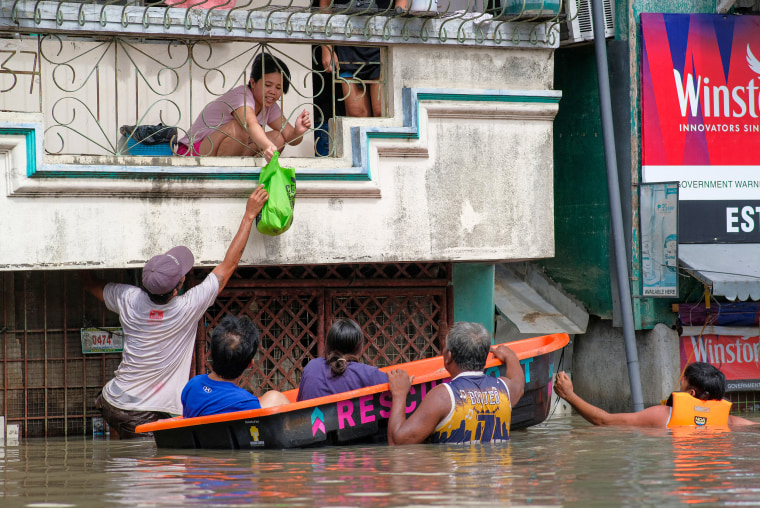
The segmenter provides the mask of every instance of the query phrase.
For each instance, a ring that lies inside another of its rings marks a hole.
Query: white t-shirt
[[[216,275],[210,273],[201,284],[174,298],[164,305],[155,305],[144,290],[131,285],[110,283],[105,286],[103,293],[106,307],[110,310],[118,313],[125,336],[122,359],[113,379],[103,387],[103,396],[111,405],[125,410],[165,412],[175,414],[182,414],[181,391],[189,379],[190,368],[199,318],[216,299],[219,289],[219,283]]]

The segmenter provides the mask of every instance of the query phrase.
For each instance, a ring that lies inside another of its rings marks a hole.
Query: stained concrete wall
[[[586,334],[575,336],[572,357],[573,384],[575,392],[585,400],[610,412],[631,412],[633,408],[622,329],[611,327],[611,321],[591,317]],[[643,400],[645,407],[659,404],[661,400],[666,399],[672,391],[678,389],[680,366],[679,345],[677,332],[662,324],[658,324],[652,329],[635,333],[642,389]]]
[[[337,121],[339,159],[284,159],[283,163],[302,169],[357,164],[356,147],[366,146],[367,180],[333,179],[299,181],[294,224],[288,232],[278,237],[264,237],[255,232],[243,256],[242,264],[303,264],[429,260],[482,261],[544,258],[554,256],[552,148],[552,122],[558,106],[555,102],[508,102],[472,100],[480,93],[550,93],[553,70],[552,49],[461,48],[456,46],[397,46],[389,48],[389,119],[357,119]],[[0,270],[140,267],[150,256],[182,243],[195,252],[197,265],[212,266],[220,262],[239,224],[246,198],[256,183],[249,180],[155,178],[27,177],[29,152],[22,137],[0,134]],[[418,138],[367,139],[357,144],[351,138],[350,127],[371,124],[386,128],[403,127],[402,88],[434,88],[444,95],[454,89],[468,93],[468,100],[426,100],[414,105],[419,112]],[[40,115],[5,113],[0,118],[3,127],[33,126],[42,133],[45,120]],[[100,161],[80,156],[59,167],[66,169],[92,169]],[[249,159],[218,158],[216,163],[242,168],[253,162]],[[61,162],[41,157],[40,135],[34,149],[42,166]],[[189,167],[198,161],[176,161]]]

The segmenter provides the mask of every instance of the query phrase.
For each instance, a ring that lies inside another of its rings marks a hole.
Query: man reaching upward
[[[109,283],[96,279],[88,272],[82,272],[81,276],[84,288],[106,304],[107,309],[118,313],[125,336],[122,360],[112,379],[104,386],[95,403],[112,430],[122,438],[138,437],[134,430],[136,426],[183,413],[180,394],[189,377],[191,361],[199,319],[224,287],[237,267],[248,240],[253,222],[269,197],[261,184],[249,197],[240,227],[230,244],[223,260],[206,278],[202,283],[179,295],[187,274],[194,264],[194,258],[188,247],[180,246],[153,257],[145,264],[142,274],[142,288],[124,284]]]

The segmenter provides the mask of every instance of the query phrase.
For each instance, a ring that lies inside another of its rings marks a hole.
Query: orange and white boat
[[[137,433],[153,433],[157,446],[164,448],[237,449],[279,449],[387,442],[387,425],[391,402],[391,395],[387,383],[304,401],[296,402],[298,389],[283,392],[292,402],[283,406],[190,418],[179,417],[137,426]],[[511,429],[525,428],[543,422],[549,415],[555,354],[570,342],[567,334],[554,334],[511,342],[506,344],[516,352],[525,373],[525,393],[512,412]],[[406,413],[411,414],[430,390],[438,384],[447,382],[450,376],[443,366],[442,356],[382,368],[383,371],[402,368],[415,377],[407,400]],[[504,365],[490,354],[486,366],[486,375],[504,376]]]

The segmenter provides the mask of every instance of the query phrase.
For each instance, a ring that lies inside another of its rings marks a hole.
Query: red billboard
[[[698,14],[668,14],[642,13],[641,18],[642,41],[641,96],[642,134],[642,176],[645,183],[679,181],[679,234],[681,243],[744,242],[760,242],[760,151],[755,149],[760,139],[760,17]]]
[[[681,336],[680,353],[682,370],[691,362],[704,362],[709,363],[720,369],[727,378],[729,391],[753,391],[760,390],[760,342],[756,328],[751,334],[743,335],[707,334],[703,335],[685,335]],[[732,331],[724,330],[729,333]]]

